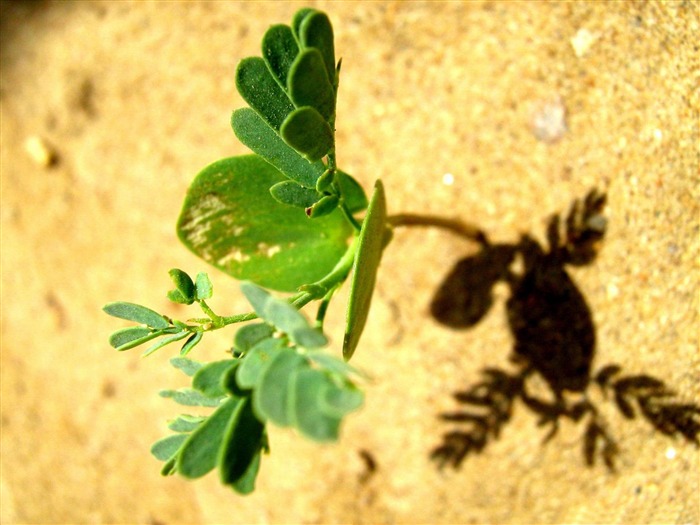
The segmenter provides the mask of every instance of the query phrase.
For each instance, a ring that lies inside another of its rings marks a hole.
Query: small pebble
[[[599,35],[593,33],[587,29],[581,27],[577,32],[570,40],[575,55],[579,58],[583,57],[589,51],[591,47],[599,37]]]
[[[31,159],[38,165],[44,167],[48,167],[54,165],[57,160],[57,155],[55,151],[44,139],[36,135],[28,138],[25,142],[25,149]]]
[[[532,130],[536,138],[541,141],[548,143],[553,143],[557,141],[567,132],[566,115],[566,109],[560,98],[559,98],[542,103],[535,113],[532,122]]]

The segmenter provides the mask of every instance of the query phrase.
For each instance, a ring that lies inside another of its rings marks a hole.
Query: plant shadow
[[[566,271],[566,266],[585,266],[595,259],[606,230],[606,220],[603,213],[607,196],[593,189],[584,199],[574,201],[566,218],[554,215],[547,224],[547,249],[525,234],[516,244],[490,244],[484,234],[479,235],[480,251],[475,255],[460,260],[441,284],[431,303],[431,313],[438,322],[455,329],[467,329],[476,325],[486,314],[494,303],[493,290],[495,283],[506,282],[510,293],[506,306],[508,324],[515,342],[510,358],[514,371],[489,366],[482,371],[483,380],[453,394],[460,407],[439,417],[453,425],[430,455],[441,468],[447,466],[459,468],[468,455],[482,451],[490,441],[497,439],[511,418],[517,400],[538,416],[540,426],[550,426],[544,442],[556,435],[561,418],[585,424],[582,445],[585,462],[591,467],[600,458],[609,470],[614,470],[619,448],[602,414],[589,399],[589,388],[599,388],[605,400],[612,400],[625,418],[643,417],[658,431],[669,436],[678,435],[697,445],[700,432],[700,406],[676,400],[674,392],[661,380],[646,374],[626,375],[616,363],[607,365],[592,373],[596,338],[591,311],[583,295]],[[532,393],[538,382],[547,386]],[[517,262],[521,268],[520,272],[513,269]]]

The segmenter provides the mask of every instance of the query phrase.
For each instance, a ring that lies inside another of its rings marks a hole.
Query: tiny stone
[[[445,173],[442,178],[442,180],[443,184],[449,186],[453,184],[454,182],[454,175],[450,173]]]
[[[606,288],[606,292],[608,299],[614,299],[618,297],[619,295],[619,289],[616,284],[613,283],[609,283]]]
[[[25,143],[25,149],[31,159],[37,164],[43,167],[48,167],[52,165],[57,161],[57,157],[56,153],[42,137],[34,135],[28,138]]]
[[[667,459],[671,460],[675,458],[677,454],[675,448],[671,447],[669,447],[666,451],[665,455]]]
[[[593,33],[587,29],[581,27],[577,32],[570,40],[572,46],[575,54],[579,58],[583,57],[589,50],[593,44],[598,39],[598,35]]]
[[[567,131],[566,116],[566,110],[560,98],[543,103],[536,111],[532,122],[532,130],[536,138],[541,141],[548,143],[553,143],[559,140]]]

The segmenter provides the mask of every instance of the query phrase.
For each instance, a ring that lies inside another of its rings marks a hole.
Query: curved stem
[[[465,223],[459,220],[440,217],[432,215],[424,215],[418,214],[407,213],[389,216],[386,221],[391,227],[410,226],[435,227],[449,231],[459,236],[483,245],[489,244],[486,234],[479,228],[473,224]]]

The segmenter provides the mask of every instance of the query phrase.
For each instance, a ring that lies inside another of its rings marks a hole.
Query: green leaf
[[[306,212],[309,217],[315,219],[329,214],[337,208],[339,201],[339,197],[336,195],[327,195],[315,203],[309,208],[307,208]]]
[[[174,268],[168,272],[177,289],[186,301],[184,304],[193,304],[195,297],[195,284],[189,275],[180,269]]]
[[[290,146],[250,108],[242,108],[233,112],[231,119],[231,125],[238,139],[247,147],[271,164],[287,177],[310,189],[315,188],[316,182],[325,169],[324,165],[321,161],[309,162],[294,149]]]
[[[302,210],[280,204],[269,194],[269,187],[285,179],[276,169],[256,155],[224,159],[205,168],[196,178],[189,190],[178,223],[178,235],[185,246],[211,264],[237,279],[248,279],[268,288],[283,291],[294,291],[301,285],[319,280],[332,270],[346,250],[351,228],[340,212],[310,222]]]
[[[255,483],[260,466],[262,450],[259,449],[254,457],[245,473],[237,480],[231,484],[232,488],[239,494],[244,495],[252,493],[255,488]]]
[[[269,69],[280,85],[283,89],[287,90],[287,78],[290,67],[299,51],[299,47],[290,27],[285,25],[280,24],[271,26],[265,34],[262,43],[262,55]]]
[[[223,484],[234,484],[245,476],[254,460],[259,455],[264,438],[264,426],[254,415],[251,404],[250,397],[246,397],[241,403],[229,421],[226,431],[218,460],[220,478]]]
[[[222,380],[224,376],[230,369],[238,366],[241,362],[236,359],[227,359],[206,364],[196,372],[193,378],[192,386],[206,396],[212,398],[216,398],[227,394],[222,385]]]
[[[346,173],[339,170],[336,173],[336,180],[346,206],[351,213],[357,213],[367,208],[368,204],[368,200],[363,188],[353,177]]]
[[[279,202],[283,204],[302,208],[306,208],[311,206],[319,200],[320,196],[316,190],[303,187],[294,181],[289,180],[277,183],[270,188],[271,195]]]
[[[189,300],[182,294],[180,290],[174,289],[167,292],[167,298],[171,301],[178,304],[183,304],[187,305],[192,304],[193,301]]]
[[[199,272],[196,278],[196,300],[206,300],[212,297],[213,293],[213,285],[208,275],[203,272]]]
[[[183,346],[180,351],[180,356],[185,356],[200,342],[203,337],[203,332],[199,331],[193,334],[193,335],[189,337]]]
[[[294,109],[294,105],[269,71],[263,59],[259,57],[250,57],[244,59],[240,62],[236,71],[236,87],[243,98],[250,106],[254,110],[275,130],[279,130],[282,123],[290,112]]]
[[[187,331],[183,331],[166,337],[164,337],[155,343],[142,353],[142,357],[146,357],[163,347],[174,342],[181,340],[188,336],[191,332]]]
[[[121,348],[132,343],[137,343],[134,345],[128,347],[132,348],[150,340],[158,336],[159,334],[150,330],[149,328],[138,326],[136,327],[129,327],[118,330],[111,334],[109,341],[111,346],[118,350],[125,350],[129,348]]]
[[[289,115],[282,125],[280,133],[285,142],[310,161],[316,161],[324,157],[334,147],[334,135],[329,125],[321,114],[314,108],[307,106],[295,110]]]
[[[201,416],[194,416],[183,414],[168,423],[168,428],[176,432],[185,433],[193,432],[207,417]]]
[[[309,368],[297,370],[295,381],[295,395],[293,399],[293,406],[295,425],[303,435],[313,440],[322,442],[337,441],[341,417],[324,412],[321,408],[320,400],[324,390],[330,380],[323,372]]]
[[[386,201],[382,183],[378,180],[375,184],[375,188],[358,239],[359,244],[353,267],[353,273],[346,319],[346,326],[343,347],[343,356],[347,361],[351,358],[356,348],[367,320],[378,269],[383,249],[386,232]]]
[[[242,363],[238,368],[236,372],[236,382],[239,387],[245,389],[251,389],[255,386],[265,370],[272,361],[277,353],[285,346],[281,339],[265,339],[252,348],[242,359]]]
[[[353,375],[365,378],[367,378],[366,374],[354,367],[350,365],[345,361],[332,355],[317,351],[307,353],[310,360],[326,371],[340,376],[344,378]]]
[[[334,36],[331,22],[325,13],[318,11],[304,17],[299,28],[299,37],[303,47],[306,48],[312,47],[318,49],[322,56],[328,77],[333,84],[335,84],[335,76],[336,70],[334,44]]]
[[[200,362],[183,357],[176,357],[170,359],[170,364],[174,367],[180,370],[190,377],[194,375],[204,364]]]
[[[188,436],[184,434],[176,434],[161,439],[152,444],[150,451],[159,461],[166,461],[172,458],[178,451]]]
[[[272,337],[275,329],[266,323],[253,323],[239,328],[234,338],[234,347],[242,353],[246,353],[255,346],[262,341]]]
[[[175,390],[170,389],[160,391],[159,396],[166,398],[170,398],[177,403],[186,406],[218,407],[221,403],[223,397],[213,398],[207,396],[197,390],[186,388]]]
[[[335,113],[335,91],[331,82],[332,77],[327,72],[324,62],[324,58],[319,50],[314,48],[303,49],[295,59],[289,71],[288,84],[288,90],[292,101],[297,108],[309,106],[317,110],[325,121],[329,121]]]
[[[289,401],[290,383],[293,375],[298,368],[307,364],[306,359],[291,348],[283,348],[276,354],[259,379],[258,386],[253,392],[253,405],[259,420],[269,420],[280,426],[289,426],[293,420],[290,413],[290,405]]]
[[[288,335],[291,340],[298,345],[307,348],[317,348],[327,345],[327,339],[318,329],[311,326],[305,316],[287,301],[276,298],[262,288],[251,282],[244,282],[240,284],[242,291],[259,317]]]
[[[329,380],[320,390],[319,401],[319,407],[322,412],[328,415],[336,417],[342,417],[351,412],[361,407],[364,399],[363,393],[353,385],[347,383],[341,386]]]
[[[189,436],[182,446],[176,462],[176,468],[181,475],[192,479],[201,477],[208,473],[216,466],[224,434],[235,411],[244,400],[236,398],[230,398],[213,413],[193,432]]]
[[[293,18],[291,27],[294,35],[300,43],[301,40],[300,35],[300,29],[303,22],[305,18],[314,13],[319,12],[312,8],[302,8],[296,12]]]
[[[104,306],[103,309],[108,315],[146,325],[155,329],[169,328],[170,324],[163,316],[152,310],[146,307],[132,303],[126,302],[112,302]]]

